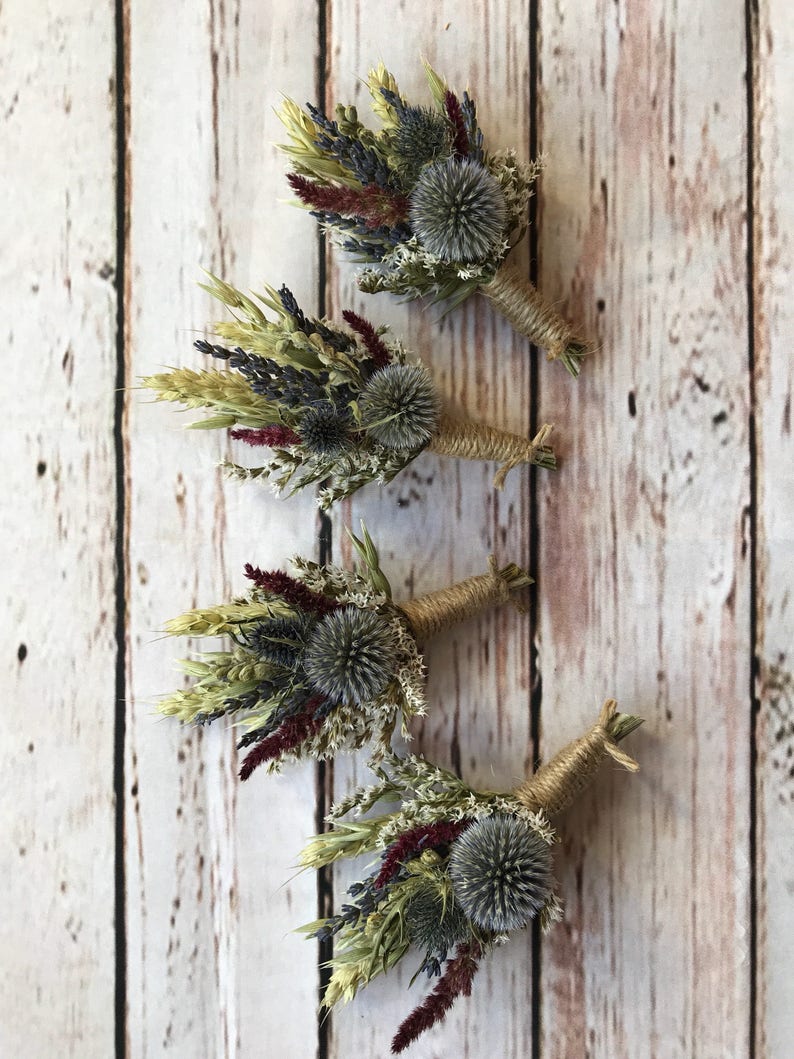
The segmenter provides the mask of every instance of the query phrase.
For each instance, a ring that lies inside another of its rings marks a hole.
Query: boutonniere
[[[169,635],[230,637],[231,647],[180,663],[185,672],[194,678],[193,686],[174,692],[159,703],[160,712],[186,723],[205,724],[223,719],[234,725],[239,734],[238,749],[247,751],[239,773],[244,780],[261,764],[275,771],[285,762],[309,757],[322,758],[372,742],[375,757],[385,752],[398,719],[406,736],[408,720],[425,712],[425,675],[420,646],[426,639],[489,607],[510,601],[516,592],[533,582],[531,577],[513,563],[498,569],[492,558],[488,572],[410,600],[395,603],[370,535],[362,527],[362,539],[350,536],[363,562],[359,571],[348,571],[332,564],[320,565],[297,556],[292,562],[294,574],[245,567],[252,587],[248,595],[214,607],[189,611],[165,624]]]
[[[318,868],[343,858],[369,856],[375,863],[371,873],[348,889],[349,900],[337,915],[301,927],[309,937],[334,938],[331,976],[322,1001],[325,1007],[349,1000],[375,976],[390,969],[413,949],[419,962],[413,979],[423,974],[440,979],[425,999],[405,1019],[392,1041],[392,1052],[399,1053],[448,1013],[457,997],[470,995],[474,975],[487,952],[538,916],[544,931],[563,914],[555,893],[550,853],[556,837],[548,821],[569,806],[593,778],[601,763],[609,758],[632,772],[639,765],[617,745],[643,722],[637,717],[619,714],[614,700],[607,701],[593,727],[510,792],[476,791],[452,773],[413,755],[402,759],[391,753],[372,765],[378,782],[358,789],[331,810],[329,831],[312,838],[301,857],[303,867]],[[390,800],[399,802],[397,808],[382,809]]]
[[[379,128],[375,131],[362,123],[354,106],[337,105],[332,117],[310,104],[304,110],[291,100],[284,102],[279,115],[289,134],[289,143],[281,145],[293,168],[287,179],[300,202],[354,259],[365,265],[358,278],[359,289],[368,293],[388,291],[410,299],[428,296],[452,309],[478,290],[524,335],[577,376],[589,346],[526,279],[505,261],[510,250],[524,235],[528,221],[528,202],[541,165],[520,160],[514,150],[488,151],[478,122],[475,101],[465,92],[459,98],[426,63],[433,106],[417,105],[403,97],[393,76],[381,65],[369,72],[368,83]]]
[[[247,468],[227,463],[230,474],[241,479],[269,478],[277,492],[298,490],[320,482],[319,505],[324,509],[371,481],[389,482],[425,449],[445,456],[501,462],[493,483],[500,489],[509,470],[523,462],[553,469],[556,460],[547,440],[552,427],[544,424],[533,439],[457,416],[446,410],[427,369],[400,345],[354,312],[345,312],[346,328],[305,316],[288,289],[272,290],[254,300],[214,277],[206,288],[233,311],[235,319],[218,323],[214,330],[226,345],[197,340],[196,349],[223,366],[221,370],[180,368],[142,379],[144,386],[154,391],[158,399],[176,402],[192,409],[210,409],[210,416],[191,425],[202,428],[232,428],[232,437],[255,447],[269,447],[272,456],[263,466]],[[267,319],[265,308],[275,313],[275,319]]]

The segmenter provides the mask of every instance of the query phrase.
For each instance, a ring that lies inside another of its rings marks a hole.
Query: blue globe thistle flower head
[[[443,261],[474,263],[486,260],[504,238],[508,215],[504,193],[497,179],[480,162],[466,158],[451,157],[446,160],[429,165],[422,171],[411,195],[409,216],[411,227],[425,248]]]
[[[374,611],[348,606],[334,611],[324,617],[315,628],[303,656],[304,671],[311,684],[333,702],[348,702],[359,704],[370,702],[384,692],[394,676],[397,651],[393,633],[387,621]]]
[[[453,842],[450,853],[449,872],[456,899],[464,911],[476,925],[486,930],[501,933],[522,927],[541,910],[551,891],[551,869],[549,848],[545,840],[523,820],[504,814],[495,814],[476,821]]]
[[[363,425],[373,439],[388,448],[398,450],[413,450],[428,443],[436,430],[440,411],[440,402],[433,382],[423,365],[393,363],[375,372],[363,388],[359,401]]]

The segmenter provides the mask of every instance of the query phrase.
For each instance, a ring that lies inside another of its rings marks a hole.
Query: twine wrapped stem
[[[510,322],[515,330],[526,336],[534,344],[546,350],[549,360],[560,360],[573,377],[577,377],[580,370],[580,361],[590,350],[589,346],[543,297],[535,287],[513,266],[503,265],[490,283],[484,285],[479,289]]]
[[[449,587],[397,604],[406,617],[416,639],[421,642],[438,632],[451,627],[491,606],[511,601],[521,610],[520,606],[513,598],[513,593],[533,583],[533,578],[516,564],[509,564],[501,569],[497,568],[494,556],[489,556],[489,573],[474,576]]]
[[[552,817],[569,806],[589,783],[605,758],[610,757],[628,771],[637,772],[639,764],[616,744],[642,723],[642,718],[618,714],[616,701],[611,699],[605,702],[597,722],[587,734],[567,745],[514,791],[515,796],[531,811],[543,810]]]
[[[544,424],[533,439],[467,420],[454,417],[444,413],[440,418],[438,430],[427,446],[429,450],[441,455],[459,458],[500,461],[503,465],[494,476],[494,487],[501,489],[510,470],[523,463],[530,463],[552,470],[557,464],[552,448],[545,443],[552,429],[551,425]]]

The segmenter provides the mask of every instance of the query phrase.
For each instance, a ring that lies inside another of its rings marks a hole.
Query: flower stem
[[[442,455],[459,458],[500,461],[503,465],[494,477],[494,487],[501,489],[510,470],[522,463],[531,463],[547,469],[555,469],[556,460],[553,449],[545,443],[553,427],[545,423],[531,441],[523,436],[464,419],[459,419],[445,413],[441,416],[438,430],[428,445],[429,450]]]
[[[611,699],[605,702],[597,722],[587,734],[567,745],[514,791],[515,795],[530,811],[544,811],[548,816],[553,816],[567,808],[592,780],[603,760],[608,756],[629,771],[636,772],[639,768],[637,762],[616,745],[642,723],[642,718],[618,714],[616,701]]]
[[[534,286],[513,267],[505,265],[498,269],[493,281],[480,287],[481,291],[510,322],[515,330],[529,338],[532,343],[546,350],[548,359],[561,361],[572,376],[578,377],[582,358],[590,352],[590,347],[542,296]]]
[[[489,573],[474,576],[449,587],[397,604],[406,617],[417,640],[421,642],[438,632],[451,627],[491,606],[511,601],[514,592],[533,583],[533,578],[524,570],[515,564],[510,564],[498,570],[492,555],[489,559]]]

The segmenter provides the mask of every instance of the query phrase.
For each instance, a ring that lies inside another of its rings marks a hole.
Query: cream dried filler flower
[[[275,771],[286,761],[310,757],[322,758],[372,742],[374,756],[385,752],[398,719],[405,735],[409,718],[425,712],[424,669],[419,646],[426,638],[492,605],[507,602],[533,579],[513,563],[498,570],[492,559],[489,573],[475,576],[447,588],[400,603],[394,601],[371,538],[363,527],[361,539],[350,535],[363,563],[359,572],[293,559],[294,575],[246,566],[246,573],[253,586],[249,595],[212,608],[193,610],[167,623],[166,631],[174,636],[229,636],[232,647],[182,662],[182,668],[195,679],[191,687],[174,692],[159,703],[160,712],[187,723],[204,724],[223,719],[240,728],[239,748],[248,750],[240,772],[244,780],[261,764]]]
[[[344,312],[345,328],[305,316],[286,286],[253,299],[214,277],[206,289],[230,308],[236,319],[216,324],[217,337],[230,345],[197,341],[197,350],[223,364],[223,369],[176,369],[142,380],[160,399],[179,403],[191,409],[210,409],[210,416],[191,425],[203,428],[232,428],[232,437],[256,447],[270,448],[270,459],[262,466],[249,468],[227,463],[229,473],[241,479],[269,478],[277,492],[297,490],[321,482],[318,499],[323,509],[372,481],[389,482],[424,450],[448,456],[501,462],[493,483],[500,489],[509,470],[523,462],[553,469],[556,459],[546,440],[552,428],[544,424],[533,439],[453,416],[445,410],[427,369],[355,312]],[[275,320],[264,315],[267,307],[275,313]]]
[[[370,875],[350,887],[340,913],[300,928],[311,937],[334,940],[331,974],[322,1003],[327,1007],[353,998],[372,978],[397,964],[412,948],[419,953],[417,975],[439,976],[436,986],[401,1024],[392,1042],[392,1051],[399,1054],[432,1025],[443,1019],[458,996],[469,996],[479,963],[491,948],[538,916],[545,931],[562,915],[552,876],[551,851],[555,836],[548,821],[569,806],[593,779],[601,763],[608,758],[633,772],[638,764],[617,745],[642,723],[639,717],[618,714],[615,700],[607,700],[594,726],[510,792],[475,791],[452,773],[415,756],[400,757],[388,752],[371,765],[378,782],[358,788],[331,811],[328,830],[312,839],[301,856],[302,865],[316,869],[340,859],[368,855],[376,860]]]
[[[290,137],[282,147],[293,168],[287,179],[300,202],[354,259],[366,265],[358,276],[359,289],[368,293],[387,291],[409,298],[430,297],[451,309],[479,290],[514,326],[576,376],[589,346],[517,270],[504,262],[509,252],[523,236],[528,222],[528,202],[541,166],[519,160],[515,151],[490,152],[485,148],[474,101],[466,92],[460,99],[426,63],[433,107],[412,105],[401,93],[393,76],[381,64],[368,75],[373,110],[381,125],[376,131],[362,124],[355,107],[338,105],[332,118],[308,103],[305,110],[288,99],[279,113]]]

